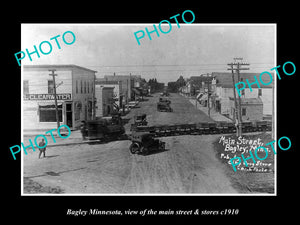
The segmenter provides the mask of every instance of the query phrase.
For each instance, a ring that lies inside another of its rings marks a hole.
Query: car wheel
[[[131,153],[134,154],[138,151],[140,150],[140,145],[139,144],[135,142],[136,143],[132,143],[129,148]]]

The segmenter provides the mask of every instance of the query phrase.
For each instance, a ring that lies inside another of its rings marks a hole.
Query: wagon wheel
[[[129,148],[131,153],[134,154],[138,151],[140,150],[140,145],[139,144],[135,142],[136,143],[132,143]]]

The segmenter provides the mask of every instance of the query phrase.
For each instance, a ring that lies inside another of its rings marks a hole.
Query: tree
[[[185,86],[186,84],[185,80],[184,80],[183,76],[180,76],[177,80],[176,82],[178,83],[179,87]]]
[[[149,79],[148,84],[150,87],[152,92],[161,91],[162,91],[164,87],[164,83],[160,83],[156,81],[158,80],[155,78],[151,78],[153,79]]]

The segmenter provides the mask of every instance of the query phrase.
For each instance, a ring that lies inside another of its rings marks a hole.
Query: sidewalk
[[[215,120],[216,121],[222,121],[231,122],[233,121],[228,118],[217,112],[212,108],[210,110],[210,115],[211,119]],[[197,104],[197,109],[201,110],[203,112],[208,115],[208,107],[206,107],[202,106],[198,101]],[[189,98],[189,100],[195,107],[196,103],[196,100],[194,99]]]

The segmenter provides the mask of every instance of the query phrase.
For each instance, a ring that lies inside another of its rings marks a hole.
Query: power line
[[[242,119],[241,106],[241,102],[240,93],[238,96],[238,105],[237,103],[235,86],[234,71],[238,72],[237,73],[238,78],[238,82],[240,82],[240,70],[249,70],[249,68],[241,68],[241,66],[248,66],[251,64],[245,63],[235,62],[238,60],[243,60],[243,58],[234,58],[235,63],[228,63],[227,65],[231,67],[226,70],[231,70],[232,74],[233,88],[234,101],[235,109],[235,118],[237,122],[236,131],[237,129],[237,136],[241,136],[242,134]],[[235,66],[236,68],[233,67]]]
[[[100,65],[86,65],[86,67],[167,67],[174,66],[178,67],[191,66],[215,66],[217,65],[224,66],[227,64],[225,63],[205,63],[201,64],[179,64],[181,65],[175,64],[166,64],[164,65],[160,64],[140,65],[106,65],[108,66]],[[262,65],[269,65],[273,66],[275,64],[273,63],[251,63],[251,65],[257,65],[255,64]]]

